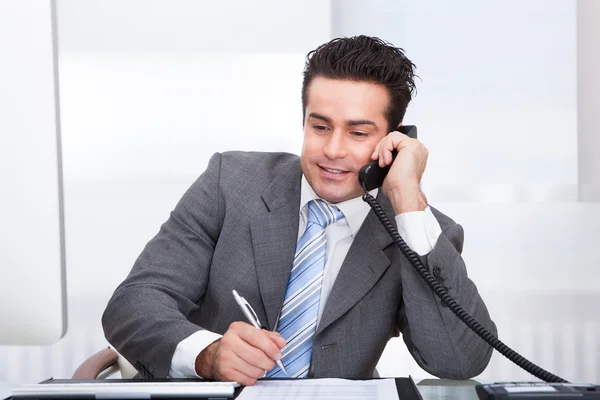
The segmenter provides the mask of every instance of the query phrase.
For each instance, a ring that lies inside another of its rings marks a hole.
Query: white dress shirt
[[[325,305],[339,271],[355,237],[371,208],[360,196],[355,198],[335,204],[346,217],[326,227],[327,250],[317,323],[319,323]],[[411,249],[420,255],[425,255],[433,249],[441,232],[441,228],[428,205],[424,211],[417,211],[400,214],[395,217],[400,235]],[[195,370],[195,361],[199,353],[222,335],[205,330],[201,330],[191,335],[179,343],[174,353],[169,374],[171,378],[192,377],[198,377]],[[307,203],[311,200],[319,198],[302,175],[300,213],[298,232],[299,239],[306,228],[308,208]],[[369,193],[376,198],[378,189],[374,189]]]

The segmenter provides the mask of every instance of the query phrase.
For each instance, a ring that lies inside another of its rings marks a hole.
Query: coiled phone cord
[[[416,253],[411,250],[398,233],[375,198],[367,192],[363,195],[363,200],[367,202],[371,207],[380,221],[401,251],[404,255],[427,284],[434,292],[460,320],[491,346],[511,361],[536,377],[546,382],[567,383],[567,381],[549,372],[534,364],[507,346],[478,322],[455,301],[421,262]]]

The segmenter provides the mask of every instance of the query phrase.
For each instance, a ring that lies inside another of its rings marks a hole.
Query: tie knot
[[[329,225],[334,223],[339,220],[344,218],[344,214],[335,206],[331,205],[320,199],[316,199],[308,202],[308,222],[317,224],[323,228],[325,228]]]

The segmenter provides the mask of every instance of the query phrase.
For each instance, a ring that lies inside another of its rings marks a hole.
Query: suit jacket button
[[[448,307],[448,303],[444,300],[442,298],[441,303],[443,307]],[[443,285],[442,290],[445,291],[447,294],[448,292],[448,288],[444,286]]]
[[[434,277],[439,278],[441,273],[441,272],[440,268],[436,266],[436,267],[433,268],[433,273]]]

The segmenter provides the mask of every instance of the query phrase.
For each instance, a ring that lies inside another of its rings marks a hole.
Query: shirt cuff
[[[217,340],[223,336],[206,330],[200,330],[189,336],[178,344],[174,352],[169,373],[169,377],[174,378],[200,378],[197,374],[195,368],[196,359],[199,354],[203,350],[216,340]]]
[[[421,256],[428,254],[435,246],[442,231],[438,221],[433,214],[430,207],[428,205],[424,211],[417,211],[404,213],[400,214],[395,217],[399,234],[410,248],[416,253]]]

